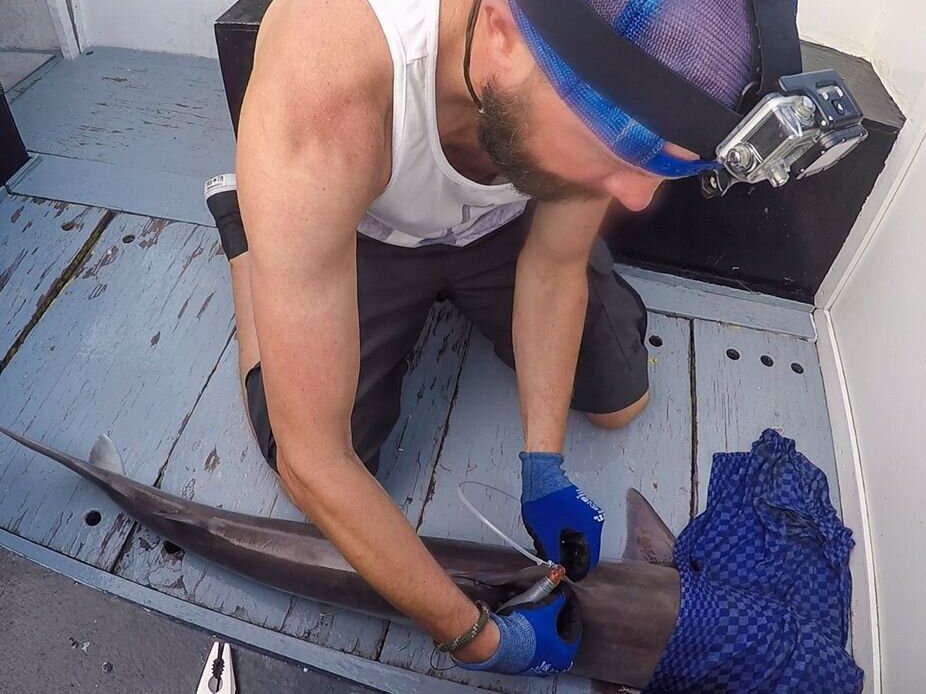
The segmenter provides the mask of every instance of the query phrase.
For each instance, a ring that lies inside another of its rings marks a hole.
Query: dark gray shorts
[[[412,249],[388,245],[358,234],[357,255],[361,358],[358,389],[351,420],[354,448],[371,472],[377,472],[380,448],[400,415],[401,384],[407,369],[407,355],[414,349],[433,303],[443,298],[455,304],[494,345],[497,355],[512,368],[514,364],[511,328],[516,261],[530,224],[528,213],[464,248],[436,245]],[[598,240],[589,261],[589,301],[575,379],[572,408],[586,413],[607,413],[619,411],[638,401],[648,390],[647,355],[645,346],[646,312],[639,295],[613,271],[613,260],[604,243]],[[261,449],[270,464],[275,466],[276,447],[268,417],[259,363],[246,377],[248,411]]]

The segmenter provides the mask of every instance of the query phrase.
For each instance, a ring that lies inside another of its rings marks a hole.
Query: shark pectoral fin
[[[100,469],[106,470],[120,475],[125,476],[125,468],[121,455],[112,440],[105,433],[98,437],[91,450],[89,458],[90,464]]]
[[[627,539],[623,556],[627,559],[667,566],[674,566],[673,554],[675,542],[675,537],[658,514],[640,492],[632,488],[627,491]]]

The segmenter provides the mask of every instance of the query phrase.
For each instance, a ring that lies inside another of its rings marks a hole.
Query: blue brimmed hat
[[[728,107],[735,108],[753,72],[753,41],[750,14],[743,0],[571,0],[585,3],[618,33],[666,67]],[[544,39],[519,6],[517,0],[509,0],[516,23],[537,62],[560,96],[609,149],[624,160],[654,174],[671,178],[687,177],[718,165],[714,162],[683,160],[664,153],[665,140],[623,111],[620,104],[612,103],[583,81]],[[678,118],[685,118],[685,103],[669,106],[678,109]]]

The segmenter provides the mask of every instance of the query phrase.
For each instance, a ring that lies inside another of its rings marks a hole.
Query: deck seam
[[[84,243],[58,278],[54,281],[49,289],[37,304],[36,310],[28,322],[19,333],[0,362],[0,375],[4,371],[28,337],[71,279],[79,273],[104,232],[118,214],[112,210],[106,209],[102,217]]]
[[[214,634],[267,652],[381,691],[392,692],[425,691],[435,694],[466,694],[484,690],[405,670],[356,655],[333,650],[265,627],[260,627],[168,595],[67,556],[0,528],[0,545],[16,554],[89,587],[117,596],[145,608]]]
[[[63,58],[60,53],[55,53],[52,58],[44,63],[9,89],[6,94],[9,98],[10,105],[36,84],[56,67],[63,62]],[[44,51],[37,51],[36,52],[41,53]]]
[[[443,426],[441,437],[435,457],[430,479],[426,493],[415,527],[417,533],[422,525],[427,507],[433,497],[436,485],[437,472],[449,430],[450,420],[459,395],[461,377],[469,349],[472,332],[472,325],[470,325],[470,333],[465,342],[451,400]]]
[[[388,636],[393,624],[392,620],[386,620],[386,627],[378,644],[373,658],[377,662],[381,662],[382,655]]]
[[[777,297],[679,277],[615,263],[615,272],[628,282],[640,295],[649,310],[673,317],[717,322],[798,337],[812,341],[816,340],[816,332],[811,315],[811,305]]]
[[[164,464],[160,468],[152,487],[160,488],[166,469],[188,423],[193,413],[200,402],[207,387],[217,371],[226,352],[236,333],[236,329],[232,328],[228,338],[194,403],[190,410],[184,417],[173,442],[165,458]],[[133,519],[132,526],[108,570],[110,573],[117,574],[126,555],[134,539],[142,526]]]
[[[164,461],[152,486],[156,488],[160,488],[163,477],[174,451],[193,413],[200,402],[205,391],[218,369],[225,353],[234,338],[237,329],[232,328],[224,346],[220,351],[215,363],[205,381],[203,386],[188,413],[184,416],[173,443],[170,448]]]
[[[58,157],[75,161],[94,161],[80,159],[63,155],[52,155],[35,152],[29,149],[30,159],[4,186],[9,194],[38,201],[44,201],[91,207],[98,207],[100,206],[78,200],[67,200],[56,198],[51,198],[26,192],[19,192],[15,189],[25,177],[30,169],[41,161],[43,157]],[[149,213],[126,208],[110,206],[106,208],[117,214],[124,214],[132,216],[143,217],[154,220],[162,220],[172,223],[188,224],[213,229],[218,228],[213,224],[209,224],[202,221],[165,216],[160,214],[156,215]],[[105,164],[107,162],[95,162]]]

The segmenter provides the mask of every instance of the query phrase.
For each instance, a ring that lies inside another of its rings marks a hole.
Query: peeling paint
[[[186,482],[181,490],[181,496],[186,499],[191,500],[195,497],[196,478],[192,478]]]
[[[196,318],[200,319],[208,307],[211,301],[215,294],[214,290],[213,292],[208,295],[198,312],[197,311]]]
[[[145,226],[139,235],[143,240],[139,242],[139,248],[146,249],[157,245],[160,234],[170,223],[168,220],[160,219],[151,219]]]
[[[205,470],[211,472],[215,470],[219,465],[221,461],[220,457],[217,452],[217,448],[213,448],[207,457],[204,466]]]
[[[180,274],[183,275],[190,266],[195,259],[200,256],[203,252],[203,247],[200,245],[191,253],[185,261],[182,269]]]
[[[109,545],[114,539],[118,539],[120,545],[124,538],[123,531],[132,526],[135,522],[120,512],[101,543],[99,553],[101,555],[105,555]]]
[[[0,361],[0,374],[4,371],[52,302],[63,290],[65,286],[74,276],[78,275],[84,263],[93,250],[103,232],[115,216],[112,211],[106,210],[97,225],[73,259],[44,295],[37,302],[35,312],[26,326],[22,329],[12,345]]]
[[[185,300],[180,310],[177,315],[177,319],[180,320],[184,314],[188,306],[189,302],[189,298]]]
[[[183,595],[187,595],[188,593],[183,576],[181,574],[176,580],[171,583],[163,585],[166,590],[172,590],[180,592]]]
[[[114,245],[102,254],[96,262],[96,263],[86,268],[81,276],[84,279],[97,278],[100,271],[105,267],[113,263],[118,257],[120,252],[118,247]]]
[[[2,291],[27,255],[26,250],[22,250],[14,261],[0,273],[0,291]]]

